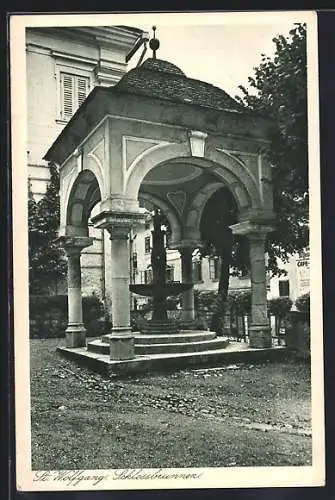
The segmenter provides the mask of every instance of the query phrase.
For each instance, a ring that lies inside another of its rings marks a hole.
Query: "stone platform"
[[[115,361],[110,359],[109,350],[109,334],[105,335],[98,339],[89,340],[86,347],[74,348],[58,347],[58,351],[67,358],[98,372],[106,376],[126,376],[134,374],[153,372],[169,372],[189,368],[203,366],[211,367],[240,362],[253,362],[271,359],[280,359],[285,353],[285,348],[281,347],[262,349],[250,348],[248,344],[237,342],[232,343],[221,337],[216,337],[216,333],[204,331],[183,331],[174,335],[151,335],[135,334],[135,357],[129,360]]]

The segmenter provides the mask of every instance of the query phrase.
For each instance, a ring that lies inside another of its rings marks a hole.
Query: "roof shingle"
[[[163,60],[150,58],[146,60],[143,64],[127,72],[113,88],[120,91],[131,93],[173,101],[191,104],[219,110],[226,110],[238,112],[246,111],[243,106],[236,101],[223,90],[213,85],[202,81],[189,78],[176,66],[169,62]]]

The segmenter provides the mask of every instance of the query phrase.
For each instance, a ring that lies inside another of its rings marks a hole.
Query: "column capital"
[[[79,254],[84,248],[93,245],[93,238],[89,237],[62,236],[60,236],[56,241],[60,246],[64,248],[68,256],[73,255]]]
[[[274,224],[270,223],[268,224],[264,223],[260,223],[256,221],[252,221],[248,220],[249,221],[244,221],[230,226],[231,230],[232,230],[233,234],[239,235],[243,235],[248,237],[250,241],[254,240],[258,241],[265,240],[268,233],[274,231]]]
[[[111,238],[127,238],[131,228],[139,224],[144,223],[147,218],[147,214],[140,212],[107,211],[102,211],[91,219],[95,227],[101,229],[107,229],[111,236]]]
[[[184,250],[188,251],[189,250],[193,252],[196,248],[201,248],[203,243],[199,240],[195,239],[187,239],[189,238],[177,241],[173,241],[169,244],[169,248],[174,250],[178,250],[181,252]]]

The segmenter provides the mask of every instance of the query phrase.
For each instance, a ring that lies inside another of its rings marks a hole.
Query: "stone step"
[[[215,338],[216,339],[188,342],[169,343],[153,344],[135,344],[135,354],[138,355],[163,354],[186,353],[193,353],[218,349],[224,349],[229,343],[227,340]],[[104,342],[99,339],[87,343],[87,350],[95,353],[108,355],[110,351],[110,347],[109,342]]]
[[[134,332],[135,340],[135,344],[162,344],[179,343],[208,340],[214,339],[216,336],[216,332],[193,330],[194,331],[189,330],[183,331],[183,330],[178,333],[174,334],[143,334],[138,332]],[[101,341],[108,343],[113,334],[106,334],[101,337]]]
[[[180,329],[174,328],[162,328],[164,329],[156,328],[142,328],[141,331],[144,335],[158,335],[163,334],[165,333],[170,335],[174,335],[178,334],[179,330]]]
[[[135,334],[135,345],[150,344],[168,344],[183,343],[197,341],[211,340],[216,338],[216,333],[208,331],[194,331],[189,330],[185,331],[182,331],[176,334],[160,334],[156,335],[148,334],[149,335],[141,334]]]
[[[106,376],[114,376],[127,377],[133,374],[140,374],[156,372],[169,372],[182,369],[201,367],[209,367],[222,366],[234,363],[252,363],[267,360],[282,360],[286,355],[286,348],[282,347],[278,347],[262,349],[252,349],[246,344],[232,343],[225,349],[220,349],[193,353],[171,354],[165,354],[146,356],[138,356],[134,359],[122,361],[112,361],[108,355],[99,354],[89,351],[85,348],[74,348],[58,347],[57,350],[67,358],[98,372]]]
[[[140,355],[161,354],[188,353],[194,353],[203,351],[207,351],[226,348],[229,343],[227,340],[215,338],[215,339],[193,342],[178,343],[160,344],[153,344],[135,345],[135,353]]]

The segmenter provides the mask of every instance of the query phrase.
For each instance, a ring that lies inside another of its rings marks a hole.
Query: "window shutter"
[[[74,85],[74,79],[72,75],[66,74],[62,74],[62,118],[67,119],[71,117],[74,111],[73,101]]]
[[[84,77],[77,77],[77,107],[79,107],[83,103],[86,98],[88,94],[88,79]]]

